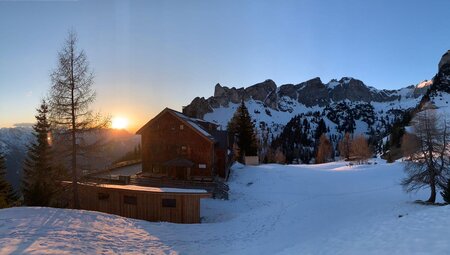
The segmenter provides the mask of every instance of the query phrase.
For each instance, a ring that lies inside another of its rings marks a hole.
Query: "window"
[[[180,130],[184,130],[184,125],[180,125],[179,129],[180,127]]]
[[[152,168],[152,172],[155,173],[160,173],[160,167],[159,166],[155,166],[155,164]]]
[[[124,204],[135,205],[137,204],[137,197],[135,196],[129,196],[125,195],[124,198]]]
[[[206,169],[206,164],[200,164],[199,163],[198,168],[202,169]]]
[[[98,200],[108,200],[109,198],[109,194],[107,193],[98,193]]]
[[[162,199],[162,207],[175,208],[176,208],[176,199]]]
[[[181,150],[180,154],[182,155],[186,155],[188,150],[188,147],[184,145],[183,144],[180,148]]]

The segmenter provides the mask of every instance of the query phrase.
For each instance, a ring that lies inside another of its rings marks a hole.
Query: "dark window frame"
[[[173,198],[162,198],[161,203],[162,207],[167,208],[176,208],[177,206],[177,200]]]
[[[110,197],[109,193],[99,192],[98,193],[98,200],[102,201],[107,200],[109,200],[109,196]]]
[[[123,198],[123,202],[124,204],[133,205],[137,205],[137,196],[128,195],[124,195]]]

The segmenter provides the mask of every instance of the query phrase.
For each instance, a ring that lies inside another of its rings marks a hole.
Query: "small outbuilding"
[[[79,183],[79,189],[80,205],[81,209],[97,211],[133,218],[151,221],[162,221],[178,223],[200,223],[200,199],[211,197],[211,194],[204,190],[198,189],[162,188],[129,185],[99,184],[89,183]]]

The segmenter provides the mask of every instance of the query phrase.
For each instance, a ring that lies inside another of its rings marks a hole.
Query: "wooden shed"
[[[83,183],[79,185],[80,209],[98,211],[133,218],[151,221],[164,221],[178,223],[200,223],[200,199],[212,196],[204,190],[200,189],[159,188],[142,186],[128,185],[99,184]]]

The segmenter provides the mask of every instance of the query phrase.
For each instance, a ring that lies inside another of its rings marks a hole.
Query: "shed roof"
[[[79,183],[79,185],[86,186],[98,187],[112,189],[117,189],[133,191],[140,191],[156,193],[173,193],[196,194],[209,194],[207,190],[201,189],[186,189],[178,188],[156,187],[141,186],[133,185],[125,185],[109,184],[87,183]],[[73,182],[69,181],[63,181],[63,183],[69,184]]]
[[[161,193],[185,193],[200,194],[209,193],[205,190],[201,189],[191,189],[171,188],[167,188],[151,187],[132,185],[126,185],[106,184],[100,184],[96,186],[106,188],[119,189],[137,191],[143,191]]]

